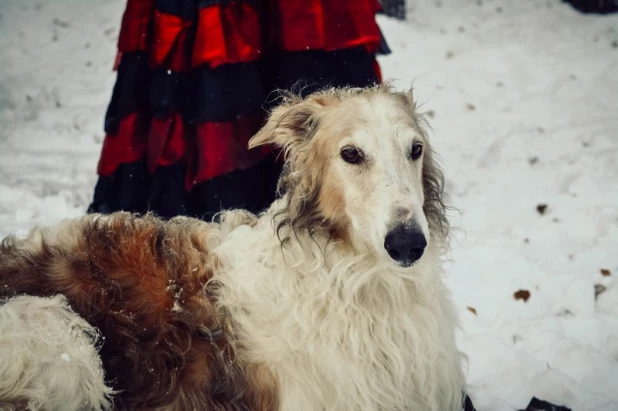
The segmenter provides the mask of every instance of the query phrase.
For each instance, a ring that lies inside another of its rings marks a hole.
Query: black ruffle
[[[227,64],[212,69],[204,65],[195,69],[191,93],[190,107],[187,114],[190,121],[196,123],[233,121],[240,115],[253,113],[259,111],[267,94],[259,74],[256,63],[239,63],[237,64]]]
[[[156,0],[155,9],[160,12],[177,16],[185,20],[196,20],[197,16],[197,11],[201,8],[209,7],[221,4],[222,5],[228,4],[232,2],[250,2],[256,0]]]
[[[106,177],[100,176],[95,188],[93,201],[88,209],[88,213],[101,213],[106,214],[120,210],[129,212],[142,213],[146,212],[148,208],[148,199],[150,195],[150,189],[152,178],[145,161],[138,161],[133,163],[121,164],[116,170],[113,176]]]
[[[574,8],[583,13],[598,14],[610,14],[618,12],[618,2],[614,0],[562,0],[572,5]]]
[[[105,123],[104,128],[106,133],[112,135],[116,135],[121,120],[125,117],[135,112],[143,112],[149,106],[148,89],[149,84],[148,77],[148,58],[145,52],[133,52],[124,55],[118,69],[117,79],[113,89],[112,97],[105,116]]]
[[[205,65],[199,67],[190,73],[174,72],[161,67],[149,69],[146,56],[141,52],[135,52],[123,56],[118,71],[117,79],[106,115],[105,132],[114,136],[117,132],[120,120],[135,112],[146,112],[160,118],[168,117],[173,111],[183,113],[185,120],[190,124],[232,121],[242,114],[250,114],[259,111],[267,95],[260,76],[256,63],[229,64],[212,69]]]
[[[261,212],[271,204],[276,195],[276,186],[281,166],[273,157],[269,157],[256,165],[245,170],[237,170],[198,184],[188,193],[185,188],[186,167],[182,164],[159,167],[151,177],[144,161],[120,165],[112,177],[100,177],[95,188],[94,199],[87,212],[108,214],[119,210],[142,214],[150,212],[166,219],[181,215],[190,216],[210,221],[220,210],[241,208],[256,213]]]
[[[165,166],[161,166],[156,169],[153,175],[147,205],[147,209],[153,212],[164,219],[168,219],[180,215],[193,215],[190,205],[189,196],[185,188],[186,166],[182,163]]]
[[[194,217],[209,221],[218,213],[223,210],[234,209],[244,209],[256,213],[263,211],[273,202],[276,196],[276,186],[281,169],[281,165],[276,162],[273,157],[268,157],[253,167],[243,170],[236,170],[229,173],[198,184],[191,190],[190,197],[192,213]]]
[[[189,75],[185,73],[174,72],[161,67],[150,69],[150,74],[149,78],[150,84],[150,92],[148,98],[152,115],[161,118],[166,118],[174,111],[185,112],[188,101],[187,97],[188,93]]]
[[[273,55],[268,59],[268,65],[263,69],[268,73],[274,89],[300,89],[301,95],[305,96],[313,92],[330,86],[335,87],[349,86],[354,87],[363,87],[370,86],[379,82],[375,69],[373,56],[367,53],[363,47],[331,52],[314,50],[280,53]],[[303,81],[299,82],[300,77]]]
[[[228,4],[234,1],[237,2],[255,2],[255,0],[198,0],[198,4],[199,8],[202,8],[212,6],[218,4]]]
[[[155,9],[160,12],[177,16],[185,20],[196,20],[197,16],[198,5],[199,1],[197,0],[156,0],[155,5]]]

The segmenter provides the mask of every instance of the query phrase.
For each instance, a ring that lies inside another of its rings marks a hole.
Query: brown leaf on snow
[[[525,302],[527,302],[530,297],[530,292],[527,290],[518,290],[518,291],[514,293],[513,297],[517,300],[522,300]]]
[[[611,276],[611,273],[609,269],[600,269],[600,274],[601,272],[602,276]]]
[[[595,299],[598,298],[599,295],[605,291],[606,291],[606,287],[600,284],[595,284],[594,288],[595,290]]]
[[[470,306],[465,307],[472,313],[476,316],[477,314],[477,310],[474,308]]]
[[[544,215],[547,209],[548,205],[546,204],[540,203],[542,204],[538,204],[536,208],[538,213],[541,215]]]

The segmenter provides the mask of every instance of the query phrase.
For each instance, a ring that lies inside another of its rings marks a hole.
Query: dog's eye
[[[414,143],[412,147],[411,154],[410,153],[412,160],[417,160],[421,155],[423,151],[423,147],[422,143]]]
[[[340,154],[342,159],[347,162],[352,164],[356,164],[360,162],[362,159],[362,155],[360,151],[356,148],[352,147],[346,147],[342,149]]]

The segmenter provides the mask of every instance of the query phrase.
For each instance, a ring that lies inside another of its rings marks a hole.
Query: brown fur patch
[[[113,388],[121,391],[115,399],[116,409],[213,410],[277,410],[277,388],[273,376],[261,367],[244,368],[236,357],[233,342],[227,339],[227,327],[206,284],[219,264],[206,248],[207,235],[212,226],[198,220],[179,218],[165,222],[152,216],[138,217],[124,212],[107,217],[87,216],[54,230],[33,232],[25,241],[7,237],[0,247],[0,299],[19,294],[46,296],[62,293],[66,296],[74,310],[102,332],[105,340],[100,352],[107,378],[112,379]]]

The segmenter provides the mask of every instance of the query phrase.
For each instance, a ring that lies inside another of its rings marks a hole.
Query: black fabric
[[[572,5],[574,8],[583,13],[602,14],[609,14],[618,12],[618,0],[562,0]]]
[[[400,20],[406,20],[406,9],[405,0],[380,0],[382,8],[382,13],[390,17],[393,17]]]
[[[196,20],[197,14],[198,0],[156,0],[155,9],[160,12],[177,16],[185,20]]]
[[[122,119],[132,113],[145,110],[148,106],[148,57],[143,51],[124,54],[118,69],[116,82],[113,90],[112,97],[105,116],[105,122],[104,129],[107,134],[116,135],[118,130],[119,124]]]
[[[571,409],[563,406],[559,406],[539,399],[535,397],[533,397],[526,409],[521,411],[571,411]],[[470,398],[464,393],[463,411],[476,411],[476,410]]]
[[[221,210],[240,208],[256,213],[263,211],[274,201],[276,194],[276,185],[282,166],[272,157],[268,157],[260,163],[246,170],[237,170],[196,185],[189,193],[185,189],[185,181],[186,169],[184,165],[179,164],[157,168],[156,172],[151,176],[144,161],[120,165],[112,177],[100,177],[95,188],[94,199],[87,212],[107,214],[117,211],[127,211],[141,214],[151,212],[166,219],[181,215],[191,216],[209,221]]]
[[[380,27],[378,27],[378,28],[380,32],[380,43],[378,47],[377,52],[376,54],[381,55],[388,55],[392,53],[392,52],[387,42],[385,37],[382,32]]]
[[[192,89],[188,90],[191,94],[188,113],[190,123],[220,122],[236,120],[237,115],[253,113],[259,111],[266,96],[266,92],[259,74],[256,63],[250,63],[226,64],[212,69],[205,65],[196,68],[193,74]]]
[[[255,3],[255,0],[198,0],[198,4],[200,8],[212,6],[218,4],[228,4],[232,2],[232,1],[237,2],[251,2]]]
[[[376,84],[379,80],[375,68],[375,61],[374,56],[367,53],[363,46],[351,49],[338,51],[330,53],[327,59],[330,58],[331,62],[335,67],[337,78],[335,81],[337,87],[349,86],[356,87],[366,87]]]
[[[539,399],[535,397],[531,401],[527,407],[524,411],[571,411],[571,409],[563,406],[559,406]]]
[[[476,410],[469,396],[468,396],[464,393],[463,395],[464,399],[463,404],[463,411],[476,411]]]
[[[193,214],[190,208],[189,195],[185,188],[186,166],[183,164],[173,164],[173,165],[157,167],[152,177],[152,182],[150,187],[148,200],[147,209],[152,212],[165,219],[169,219],[179,215],[191,215]]]
[[[276,196],[276,184],[280,171],[280,167],[271,156],[267,158],[255,166],[244,170],[236,170],[201,183],[195,186],[190,192],[191,216],[209,221],[220,211],[230,209],[244,209],[256,213],[263,211],[273,202]]]
[[[329,86],[338,87],[344,86],[361,87],[373,85],[379,81],[375,69],[375,62],[373,56],[367,53],[363,47],[333,52],[327,52],[319,50],[279,53],[270,57],[267,64],[263,69],[270,82],[272,89],[299,90],[302,97]]]
[[[107,177],[100,177],[95,187],[94,197],[87,213],[100,213],[107,214],[118,210],[140,213],[147,212],[147,202],[150,194],[151,176],[144,160],[132,163],[124,164],[119,166],[113,176]]]
[[[229,64],[212,69],[204,64],[189,74],[170,71],[164,68],[148,69],[147,58],[142,52],[124,54],[118,70],[117,79],[106,115],[105,124],[105,132],[114,136],[117,132],[120,120],[133,113],[147,111],[160,118],[168,117],[173,110],[186,114],[185,120],[190,124],[197,124],[207,122],[221,122],[235,120],[239,114],[250,114],[260,110],[262,103],[266,97],[266,92],[255,63]]]
[[[149,99],[151,112],[155,117],[166,118],[174,111],[184,112],[187,106],[188,76],[186,73],[173,72],[161,67],[150,70],[150,89]]]

